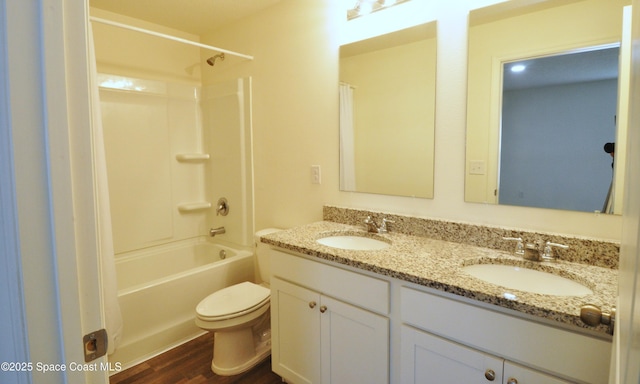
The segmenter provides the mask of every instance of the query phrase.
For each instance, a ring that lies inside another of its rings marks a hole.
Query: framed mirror
[[[435,112],[436,48],[436,23],[434,22],[340,46],[340,190],[347,191],[426,198],[433,198],[434,126]]]
[[[620,69],[623,1],[592,0],[578,1],[550,1],[542,2],[516,0],[472,12],[470,17],[465,201],[589,212],[621,213],[626,117],[625,94],[628,90],[628,79]],[[610,153],[612,145],[618,150]]]

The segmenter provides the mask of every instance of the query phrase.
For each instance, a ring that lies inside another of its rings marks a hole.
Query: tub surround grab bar
[[[130,30],[154,36],[202,48],[223,53],[250,60],[253,60],[253,56],[248,55],[200,43],[170,35],[149,30],[113,21],[97,17],[91,16],[90,21],[96,22],[112,26]]]
[[[178,205],[178,209],[181,213],[185,213],[202,210],[211,208],[212,204],[209,202],[204,201],[202,202],[198,202],[182,203]]]

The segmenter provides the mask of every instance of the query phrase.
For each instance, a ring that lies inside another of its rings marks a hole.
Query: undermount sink
[[[381,250],[389,247],[391,244],[385,241],[369,237],[354,235],[330,235],[332,236],[323,237],[317,240],[318,243],[329,247],[348,250],[364,250],[368,251],[377,250]]]
[[[577,282],[567,278],[550,273],[516,266],[497,264],[477,264],[468,266],[461,268],[464,272],[483,281],[511,289],[533,293],[558,296],[582,296],[589,295],[593,293],[589,288]]]

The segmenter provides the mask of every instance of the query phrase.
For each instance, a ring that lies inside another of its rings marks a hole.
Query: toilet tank
[[[256,232],[254,237],[254,241],[256,245],[256,250],[255,248],[256,256],[257,268],[260,282],[269,283],[270,281],[270,249],[269,245],[260,242],[260,237],[262,236],[281,231],[281,229],[273,228],[268,228]]]

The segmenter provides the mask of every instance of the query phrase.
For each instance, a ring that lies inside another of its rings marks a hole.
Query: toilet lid
[[[213,319],[222,317],[228,318],[235,314],[240,315],[248,312],[255,307],[260,306],[269,301],[270,293],[269,289],[259,285],[249,282],[244,282],[223,289],[215,292],[204,299],[197,305],[196,310],[197,314],[202,318]]]

